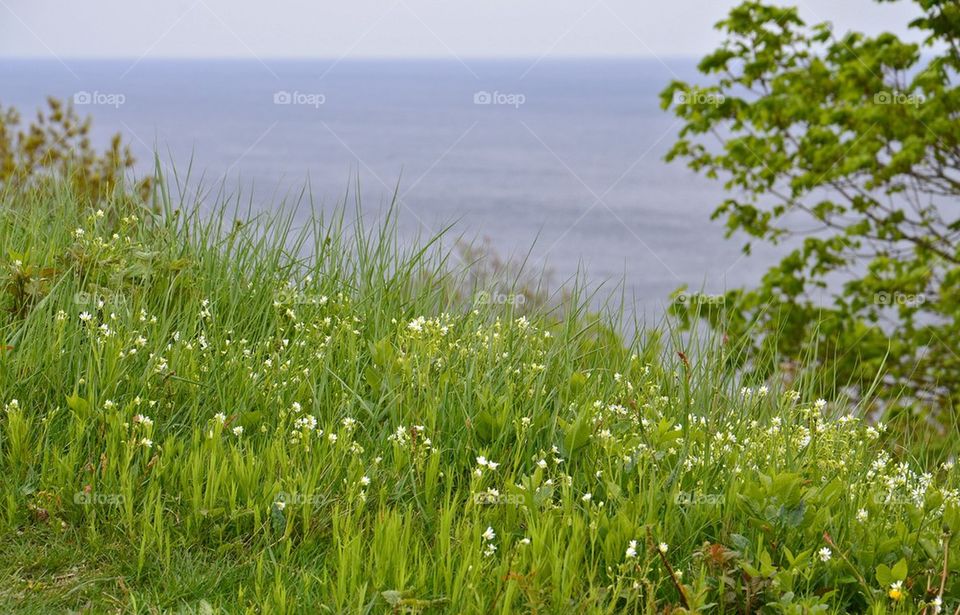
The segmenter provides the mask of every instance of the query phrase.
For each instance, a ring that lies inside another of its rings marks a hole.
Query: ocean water
[[[613,290],[621,281],[628,301],[647,320],[661,314],[669,293],[684,283],[694,290],[713,292],[755,282],[776,255],[763,248],[744,258],[740,241],[724,239],[722,222],[709,220],[711,211],[725,197],[720,185],[662,158],[680,129],[674,117],[660,109],[658,94],[672,78],[696,79],[694,60],[612,60],[410,61],[309,60],[261,61],[157,60],[4,60],[0,65],[0,104],[32,113],[50,95],[74,101],[79,112],[92,115],[97,143],[120,131],[131,145],[143,171],[152,169],[154,152],[182,173],[191,162],[195,180],[244,194],[259,208],[269,208],[309,183],[315,206],[333,209],[359,181],[364,211],[379,216],[397,189],[402,232],[428,236],[450,225],[450,236],[488,242],[501,258],[527,259],[530,270],[548,269],[556,286],[582,271],[593,287]]]

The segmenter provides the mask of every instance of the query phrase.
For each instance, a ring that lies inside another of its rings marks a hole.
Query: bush
[[[114,135],[107,150],[99,154],[91,144],[89,135],[91,123],[90,119],[80,119],[70,104],[66,105],[54,98],[48,98],[48,111],[39,111],[35,121],[21,130],[21,115],[13,108],[0,109],[0,186],[17,189],[26,185],[52,180],[69,186],[74,199],[82,203],[95,202],[119,190],[125,190],[143,199],[147,198],[151,183],[149,177],[131,185],[125,185],[124,172],[133,168],[134,160],[128,146],[123,146],[120,134]]]

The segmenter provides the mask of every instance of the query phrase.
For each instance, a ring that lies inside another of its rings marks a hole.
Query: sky
[[[290,57],[354,58],[411,57],[449,58],[611,56],[700,56],[714,48],[721,39],[712,27],[737,0],[381,0],[318,1],[314,0],[90,0],[0,0],[0,57],[95,58],[236,58],[259,59]],[[906,24],[918,13],[912,1],[879,4],[873,0],[776,0],[778,4],[795,4],[808,22],[831,21],[838,30],[907,32]]]

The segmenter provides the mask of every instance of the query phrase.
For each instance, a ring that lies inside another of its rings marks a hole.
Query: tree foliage
[[[17,109],[0,107],[0,186],[15,188],[29,182],[40,182],[50,178],[69,181],[74,194],[94,201],[114,192],[119,188],[130,196],[145,198],[151,185],[150,178],[126,186],[124,174],[133,167],[135,161],[129,147],[124,145],[119,134],[113,136],[106,150],[100,153],[92,145],[90,133],[91,118],[80,118],[72,106],[53,98],[48,98],[46,111],[39,111],[34,121],[26,126],[22,126],[22,119]]]
[[[699,63],[699,71],[708,78],[704,86],[675,81],[661,93],[662,103],[685,123],[667,158],[724,182],[728,196],[712,214],[725,222],[727,235],[746,235],[745,252],[757,241],[781,245],[786,255],[766,272],[756,289],[729,291],[721,303],[676,309],[685,324],[699,314],[729,334],[752,334],[754,354],[767,351],[796,366],[816,355],[815,368],[832,371],[858,397],[874,391],[891,412],[924,409],[943,424],[960,398],[960,206],[960,8],[954,0],[913,0],[921,15],[909,25],[923,37],[917,44],[892,34],[835,33],[829,23],[805,24],[796,9],[750,1],[738,5],[718,25],[726,40]]]

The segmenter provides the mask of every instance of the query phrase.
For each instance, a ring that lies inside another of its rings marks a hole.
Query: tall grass
[[[394,209],[371,228],[358,216],[314,213],[297,229],[292,209],[250,219],[236,214],[237,202],[224,197],[210,213],[158,186],[156,213],[119,198],[90,203],[55,181],[1,194],[0,227],[5,286],[0,359],[0,611],[45,613],[58,611],[316,613],[321,612],[588,613],[709,612],[914,612],[940,599],[943,609],[957,604],[958,474],[950,459],[932,459],[923,442],[910,449],[890,447],[882,425],[868,425],[830,383],[802,377],[791,382],[743,383],[729,366],[739,342],[704,335],[682,340],[661,329],[622,339],[617,312],[600,318],[577,288],[556,302],[526,301],[523,287],[474,276],[434,240],[411,246],[397,240]]]

